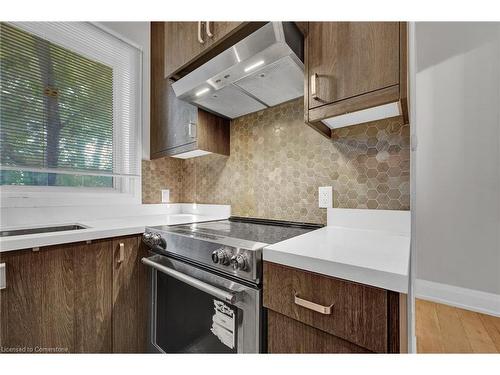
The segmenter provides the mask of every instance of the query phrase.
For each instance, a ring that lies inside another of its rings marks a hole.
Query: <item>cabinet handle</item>
[[[5,263],[1,263],[0,266],[0,290],[6,288],[6,265]]]
[[[189,137],[194,138],[196,138],[196,124],[193,122],[189,122],[188,125],[188,133]]]
[[[210,21],[207,21],[205,25],[206,25],[206,33],[209,38],[211,38],[215,35],[211,32],[210,27]]]
[[[124,260],[125,252],[125,248],[124,243],[120,243],[119,246],[119,257],[117,261],[117,263],[122,263]]]
[[[321,305],[315,303],[301,298],[296,294],[295,293],[294,300],[295,304],[313,311],[326,315],[330,315],[332,310],[333,304],[329,306],[325,306]]]
[[[204,41],[202,35],[202,23],[200,20],[198,23],[198,33],[197,37],[200,44],[204,44]]]
[[[311,95],[314,100],[319,100],[319,98],[317,94],[318,82],[318,75],[317,73],[313,73],[315,74],[311,75],[310,82],[311,91]]]

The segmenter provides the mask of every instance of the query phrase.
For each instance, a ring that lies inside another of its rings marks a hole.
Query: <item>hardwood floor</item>
[[[500,317],[495,317],[428,301],[417,299],[415,316],[416,320],[417,352],[420,353],[500,353]]]

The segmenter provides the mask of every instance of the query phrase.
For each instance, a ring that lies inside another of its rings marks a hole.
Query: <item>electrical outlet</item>
[[[332,208],[333,206],[333,190],[332,186],[326,186],[324,187],[319,187],[318,192],[318,200],[319,208]]]
[[[169,196],[169,189],[162,189],[161,192],[161,199],[162,203],[168,203],[170,201]]]

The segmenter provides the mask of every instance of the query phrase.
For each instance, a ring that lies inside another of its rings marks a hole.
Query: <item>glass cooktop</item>
[[[322,225],[270,220],[232,217],[227,220],[187,224],[177,225],[169,228],[170,232],[177,232],[185,234],[194,232],[198,235],[227,237],[271,244],[279,242],[311,231],[322,227]]]

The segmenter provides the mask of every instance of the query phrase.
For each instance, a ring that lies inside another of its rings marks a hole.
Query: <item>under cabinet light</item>
[[[203,89],[202,89],[195,93],[195,94],[197,97],[202,95],[206,93],[210,90],[209,88],[205,88]]]
[[[247,72],[256,68],[264,64],[264,60],[261,60],[249,66],[244,69],[244,72]]]

